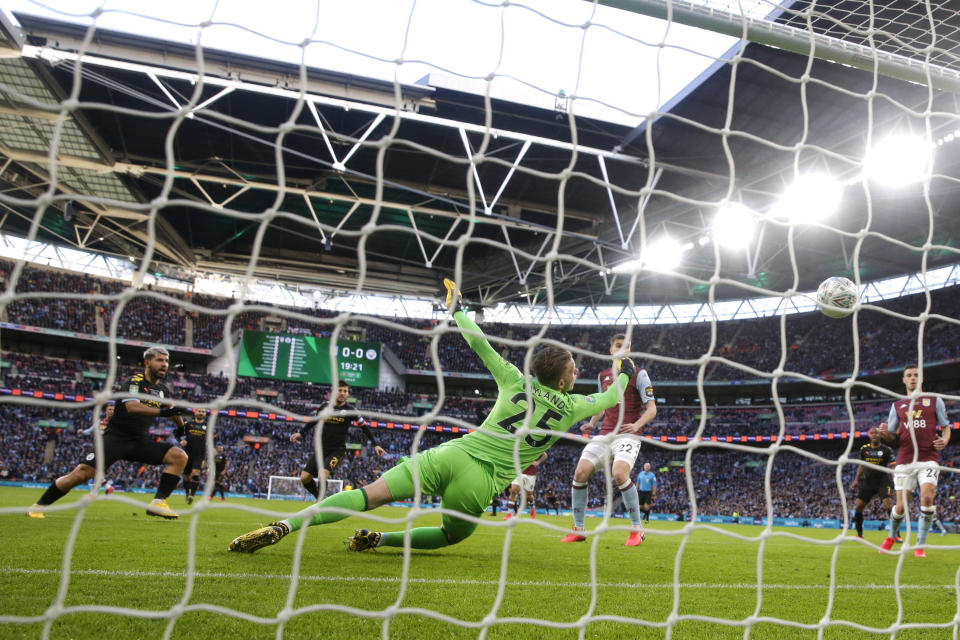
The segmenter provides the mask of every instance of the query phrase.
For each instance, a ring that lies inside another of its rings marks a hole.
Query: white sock
[[[574,520],[574,527],[579,530],[585,530],[585,513],[588,496],[587,483],[579,483],[575,481],[572,483],[571,498],[571,503]]]

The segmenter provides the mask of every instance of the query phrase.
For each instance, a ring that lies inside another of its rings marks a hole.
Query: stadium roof
[[[553,110],[485,98],[441,73],[404,85],[310,68],[249,56],[204,49],[201,85],[195,47],[98,29],[86,45],[84,26],[17,13],[23,32],[6,23],[0,71],[0,205],[6,213],[0,232],[27,234],[50,179],[50,144],[59,135],[57,189],[37,231],[39,238],[135,258],[139,262],[151,237],[157,239],[149,270],[187,279],[197,270],[239,274],[323,288],[353,290],[364,271],[363,291],[436,296],[440,277],[454,272],[462,239],[462,285],[468,297],[486,304],[544,298],[544,259],[555,245],[563,258],[552,264],[555,301],[599,305],[704,301],[720,256],[718,299],[753,297],[763,290],[813,289],[825,276],[846,275],[872,280],[958,262],[960,193],[957,188],[956,95],[948,90],[957,64],[952,49],[956,16],[938,22],[937,89],[751,42],[732,52],[734,64],[718,64],[656,121],[633,128],[610,122],[569,117],[567,97],[558,95]],[[726,198],[767,213],[795,174],[812,169],[832,174],[846,184],[840,211],[821,224],[788,226],[767,216],[749,252],[734,255],[705,242],[716,206]],[[895,192],[859,180],[870,124],[874,138],[906,129],[941,142],[928,188],[916,185]],[[901,37],[876,39],[881,52],[913,56],[927,44],[912,15],[914,2],[888,3],[874,25]],[[613,269],[640,256],[661,234],[674,238],[686,254],[676,276],[645,268],[633,278]],[[852,1],[818,9],[815,30],[861,45],[864,19]],[[805,3],[795,3],[777,24],[806,24]],[[79,107],[60,120],[60,101],[70,96],[77,79]],[[469,162],[483,149],[484,162]]]

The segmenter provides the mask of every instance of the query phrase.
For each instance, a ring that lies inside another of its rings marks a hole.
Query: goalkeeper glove
[[[624,357],[617,361],[616,365],[618,373],[622,373],[627,375],[631,380],[636,372],[636,365],[630,358]]]
[[[452,280],[448,278],[444,278],[443,283],[446,290],[446,295],[445,304],[450,313],[452,314],[459,310],[462,302],[462,296],[460,291],[456,287],[456,283]]]
[[[171,417],[178,416],[190,413],[191,411],[188,407],[171,406],[167,407],[161,408],[158,415],[161,417]]]

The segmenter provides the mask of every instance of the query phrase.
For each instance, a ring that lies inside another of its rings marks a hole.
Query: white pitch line
[[[139,578],[186,578],[186,571],[156,571],[80,569],[71,571],[71,575],[83,576],[130,577]],[[299,582],[392,583],[402,583],[403,579],[395,577],[326,576],[300,575]],[[250,580],[291,580],[291,575],[209,572],[194,572],[194,578],[204,578]],[[407,578],[406,583],[497,586],[501,583],[495,580],[445,579]],[[592,583],[582,582],[505,581],[508,586],[525,586],[555,588],[590,588]],[[722,589],[756,590],[758,585],[749,583],[718,584],[712,583],[681,583],[679,587],[685,589]],[[673,583],[596,583],[597,588],[620,588],[673,589]],[[763,584],[763,589],[794,590],[812,590],[829,589],[829,585],[787,584]],[[0,573],[12,573],[26,575],[60,575],[61,571],[50,569],[18,568],[0,568]],[[835,589],[886,590],[895,588],[892,584],[836,584]],[[954,589],[954,584],[900,585],[901,590]]]

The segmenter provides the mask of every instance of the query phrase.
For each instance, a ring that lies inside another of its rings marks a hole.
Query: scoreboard
[[[352,386],[377,388],[379,376],[380,344],[374,343],[343,340],[337,342],[331,363],[331,339],[305,335],[282,334],[245,330],[242,336],[236,375],[249,377],[330,384],[335,379],[345,380]]]

